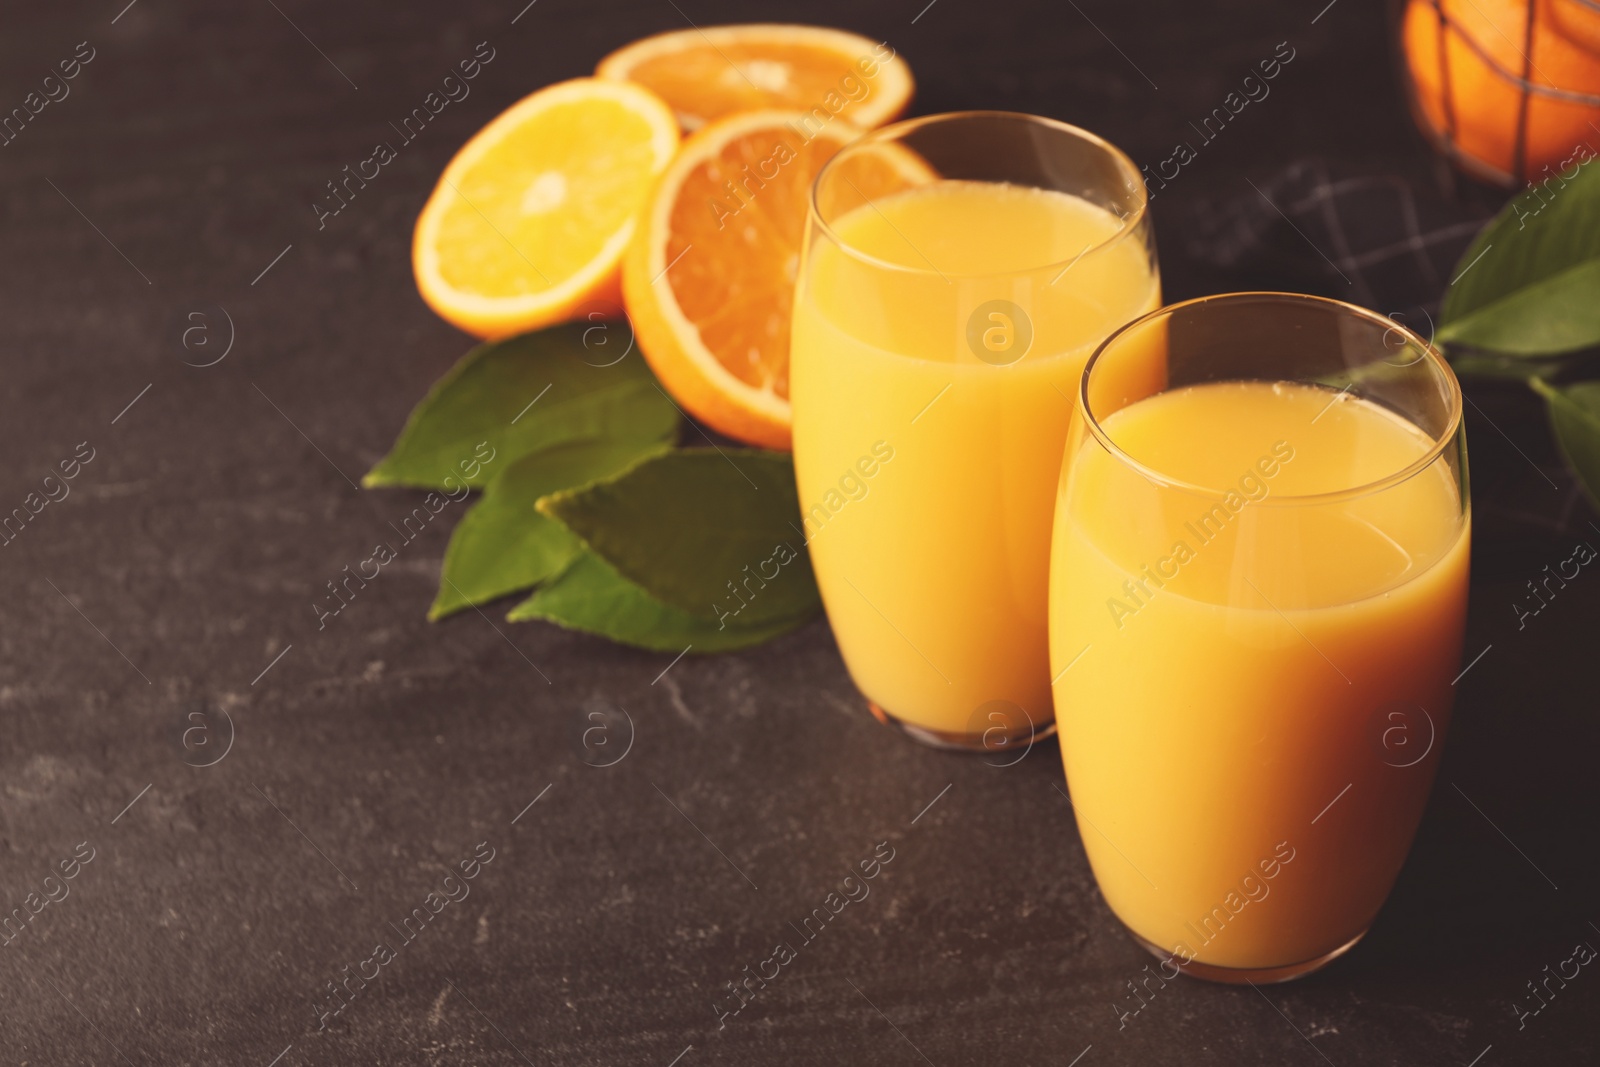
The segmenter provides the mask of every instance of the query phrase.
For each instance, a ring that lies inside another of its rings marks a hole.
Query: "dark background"
[[[1064,795],[1053,741],[1008,770],[914,746],[866,716],[822,620],[759,650],[677,663],[543,625],[510,626],[499,609],[425,623],[449,523],[438,523],[320,633],[311,604],[415,502],[408,493],[355,491],[414,403],[470,342],[425,310],[410,281],[410,227],[448,156],[487,119],[536,86],[587,72],[611,48],[658,29],[757,19],[832,23],[890,41],[918,75],[917,113],[986,106],[1043,113],[1092,127],[1152,166],[1283,40],[1295,60],[1152,204],[1169,299],[1249,285],[1318,290],[1417,318],[1496,195],[1445,182],[1408,120],[1391,66],[1385,11],[1373,3],[942,0],[883,4],[537,0],[454,4],[190,2],[6,4],[0,30],[0,107],[9,110],[83,40],[97,51],[64,101],[49,105],[0,155],[0,512],[11,509],[84,440],[96,458],[0,555],[7,615],[0,633],[0,914],[18,906],[84,840],[96,856],[0,955],[0,1043],[5,1061],[34,1064],[669,1063],[1094,1064],[1549,1064],[1593,1061],[1600,978],[1585,970],[1535,1017],[1525,984],[1600,936],[1595,903],[1596,721],[1589,654],[1600,617],[1600,578],[1585,573],[1521,630],[1513,607],[1528,581],[1600,533],[1556,456],[1537,401],[1519,386],[1471,384],[1469,414],[1477,529],[1469,659],[1433,803],[1392,899],[1363,945],[1320,975],[1260,991],[1177,981],[1119,1030],[1131,980],[1149,961],[1099,900]],[[498,53],[471,89],[319,233],[310,203],[483,40]],[[881,841],[897,851],[872,888],[720,1032],[711,1004]],[[321,1033],[316,1000],[484,840],[495,860]],[[609,769],[585,765],[572,741],[588,711],[622,707],[637,727],[630,755]]]

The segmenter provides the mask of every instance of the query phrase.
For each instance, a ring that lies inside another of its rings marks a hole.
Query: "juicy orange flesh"
[[[738,111],[771,108],[809,110],[817,108],[849,118],[863,104],[876,96],[876,76],[868,79],[856,65],[858,60],[880,62],[868,48],[860,56],[807,43],[768,40],[756,42],[688,45],[681,50],[646,59],[628,71],[628,78],[654,91],[679,112],[705,121]]]
[[[665,251],[666,277],[678,305],[712,355],[741,382],[787,400],[791,310],[812,185],[823,164],[859,132],[846,126],[816,129],[801,125],[778,128],[767,127],[732,139],[686,174],[673,203]],[[937,177],[906,149],[886,147],[876,152],[864,152],[844,160],[849,196],[873,199]]]
[[[841,143],[820,135],[807,143],[792,130],[768,128],[735,138],[687,173],[673,204],[666,247],[667,278],[678,304],[712,354],[741,382],[788,398],[789,327],[792,295],[807,214],[806,197],[817,172]]]
[[[608,240],[636,213],[652,182],[652,129],[644,119],[620,104],[590,100],[555,104],[510,130],[463,175],[452,179],[457,192],[441,217],[437,244],[449,254],[441,254],[439,271],[451,287],[492,297],[513,297],[540,293],[565,280],[594,260]]]

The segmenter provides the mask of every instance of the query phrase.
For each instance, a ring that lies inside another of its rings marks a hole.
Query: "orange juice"
[[[1153,480],[1084,434],[1063,474],[1052,561],[1050,639],[1056,709],[1066,774],[1087,854],[1108,904],[1135,933],[1160,951],[1223,968],[1282,968],[1332,953],[1361,936],[1379,909],[1404,859],[1432,782],[1459,662],[1467,594],[1469,522],[1452,469],[1440,459],[1370,493],[1343,489],[1374,484],[1424,462],[1432,443],[1417,427],[1373,403],[1318,387],[1288,383],[1228,382],[1186,386],[1140,400],[1100,420],[1105,433],[1126,456],[1163,479]]]
[[[1075,195],[1002,183],[942,180],[859,206],[832,223],[832,235],[811,240],[794,309],[791,360],[794,449],[806,536],[830,622],[853,680],[869,700],[908,724],[947,734],[970,733],[977,710],[999,700],[1019,707],[1039,726],[1051,720],[1046,634],[1047,561],[1056,481],[1078,377],[1089,353],[1114,328],[1157,305],[1160,289],[1143,228],[1133,240],[1118,216]]]

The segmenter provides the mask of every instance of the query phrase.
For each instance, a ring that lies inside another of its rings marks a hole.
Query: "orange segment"
[[[803,25],[749,24],[687,29],[660,34],[635,42],[604,58],[595,71],[598,77],[630,80],[646,86],[672,106],[686,129],[697,129],[704,123],[736,112],[764,109],[792,109],[845,118],[866,129],[898,117],[910,100],[914,84],[908,67],[888,44],[843,31]]]
[[[789,448],[790,423],[788,388],[790,314],[811,185],[825,161],[861,132],[838,119],[818,127],[802,112],[764,111],[739,114],[713,122],[691,136],[658,183],[643,216],[639,237],[628,253],[623,274],[625,301],[639,344],[656,375],[688,412],[730,437],[769,448]],[[851,179],[868,198],[931,180],[936,176],[908,150],[885,147],[852,159]]]
[[[422,297],[443,317],[466,331],[485,337],[503,336],[560,321],[585,302],[615,295],[621,258],[634,233],[639,209],[655,179],[673,157],[679,138],[677,123],[668,107],[647,90],[632,83],[578,78],[551,86],[522,99],[483,128],[453,158],[419,217],[413,243],[413,268]]]

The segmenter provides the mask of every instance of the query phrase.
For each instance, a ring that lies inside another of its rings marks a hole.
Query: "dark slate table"
[[[62,60],[93,58],[0,153],[1,512],[23,505],[64,460],[78,475],[0,548],[8,622],[0,631],[0,908],[13,917],[0,950],[0,1048],[7,1063],[50,1064],[922,1064],[1542,1064],[1595,1062],[1600,978],[1585,971],[1536,1006],[1529,991],[1585,941],[1600,945],[1595,844],[1597,719],[1591,674],[1600,580],[1585,573],[1519,627],[1525,584],[1600,532],[1555,454],[1537,402],[1517,386],[1473,385],[1469,410],[1477,525],[1467,671],[1433,803],[1392,899],[1364,944],[1322,974],[1283,988],[1170,983],[1133,1016],[1128,984],[1149,963],[1099,899],[1072,822],[1053,741],[1009,769],[913,746],[866,716],[822,620],[757,651],[677,662],[489,612],[425,623],[449,523],[438,523],[320,631],[311,605],[414,501],[351,484],[386,448],[411,405],[468,345],[414,295],[408,253],[412,222],[445,160],[472,131],[527,90],[588,71],[604,52],[648,31],[756,18],[834,23],[888,40],[914,64],[921,112],[987,106],[1046,113],[1095,128],[1153,167],[1187,139],[1198,151],[1153,203],[1169,298],[1249,285],[1315,289],[1419,318],[1448,265],[1496,197],[1448,182],[1409,126],[1390,64],[1383,11],[1357,0],[1196,4],[944,0],[867,5],[658,0],[423,4],[79,0],[5,7],[0,107],[18,106]],[[481,78],[322,230],[310,205],[482,40],[497,51]],[[727,991],[882,842],[894,858],[847,909],[722,1027]],[[1203,145],[1192,126],[1283,41],[1296,53],[1270,91]],[[604,769],[584,763],[573,739],[589,711],[623,707],[637,728],[627,758]]]

